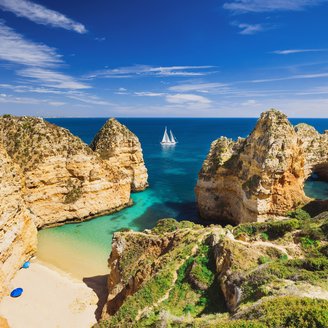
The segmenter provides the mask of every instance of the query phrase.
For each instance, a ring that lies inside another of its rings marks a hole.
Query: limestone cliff
[[[298,124],[295,128],[297,134],[301,144],[301,146],[304,150],[305,154],[305,171],[307,177],[313,172],[317,174],[321,179],[328,180],[328,130],[326,130],[324,134],[320,134],[315,128],[309,125],[302,123],[304,124]]]
[[[116,165],[102,160],[98,154],[94,152],[77,137],[73,136],[69,131],[49,123],[41,118],[27,117],[15,117],[6,115],[0,118],[0,140],[14,162],[18,164],[23,172],[25,184],[24,197],[27,206],[34,215],[35,223],[38,228],[72,220],[80,220],[104,213],[115,211],[128,205],[130,201],[130,177]]]
[[[210,151],[199,174],[199,178],[195,189],[200,215],[208,220],[230,221],[235,223],[261,221],[273,216],[285,215],[289,211],[309,201],[303,192],[304,182],[314,169],[319,172],[322,164],[327,167],[328,145],[327,140],[328,134],[321,135],[311,127],[299,126],[295,130],[284,114],[276,110],[271,110],[262,114],[251,134],[245,139],[240,139],[236,142],[223,137],[212,143]]]
[[[121,124],[115,119],[111,117],[105,124],[97,134],[92,142],[90,146],[94,151],[98,152],[101,158],[107,161],[109,165],[120,167],[129,178],[131,182],[132,191],[140,191],[145,189],[148,185],[147,181],[148,177],[147,170],[144,163],[141,145],[137,137],[125,126]]]
[[[35,252],[37,243],[37,231],[32,219],[32,214],[27,210],[22,197],[24,186],[22,173],[18,165],[14,164],[0,143],[0,284],[1,288],[0,293],[0,299],[4,296],[7,291],[9,281],[11,280],[16,272],[29,257]]]
[[[108,280],[109,297],[99,327],[249,327],[297,327],[299,323],[306,328],[321,327],[326,320],[328,305],[328,263],[327,259],[328,235],[328,214],[324,213],[315,218],[305,217],[303,213],[295,212],[296,217],[274,222],[245,224],[234,228],[216,226],[204,227],[187,222],[177,222],[171,219],[161,220],[154,229],[141,232],[126,231],[115,233],[109,262],[110,272]]]

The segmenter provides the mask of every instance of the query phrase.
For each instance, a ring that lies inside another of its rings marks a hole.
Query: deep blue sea
[[[110,252],[111,239],[114,232],[124,228],[139,230],[153,227],[159,218],[172,218],[197,221],[198,217],[194,194],[194,189],[197,179],[197,175],[209,150],[211,142],[221,136],[226,136],[234,139],[247,136],[255,126],[257,119],[247,118],[180,118],[121,118],[117,119],[138,136],[141,142],[145,160],[149,175],[150,188],[143,192],[133,194],[134,206],[114,214],[97,218],[90,221],[48,229],[39,232],[39,244],[38,257],[42,260],[58,267],[79,277],[90,276],[107,273],[107,259]],[[66,128],[89,144],[97,132],[106,121],[106,118],[54,118],[47,121]],[[321,199],[328,199],[328,184],[312,180],[306,184],[305,191],[309,196]],[[160,144],[165,126],[173,130],[179,142],[176,146],[163,148]],[[322,132],[328,128],[328,119],[290,119],[293,124],[304,122],[314,126],[318,131]]]

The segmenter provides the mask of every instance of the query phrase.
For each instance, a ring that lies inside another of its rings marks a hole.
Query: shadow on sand
[[[95,314],[97,321],[101,318],[102,311],[105,304],[107,300],[107,281],[108,275],[98,275],[100,276],[88,277],[83,278],[83,282],[90,288],[95,292],[98,297],[97,310],[96,308]]]

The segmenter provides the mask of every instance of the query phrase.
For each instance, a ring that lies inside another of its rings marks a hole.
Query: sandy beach
[[[10,286],[10,290],[19,287],[23,288],[24,292],[19,298],[5,297],[0,304],[0,316],[7,318],[10,328],[34,327],[43,328],[89,328],[96,323],[96,316],[99,300],[95,291],[100,283],[104,283],[104,277],[86,278],[84,282],[71,277],[67,274],[56,269],[48,266],[36,260],[32,262],[30,268],[20,270],[11,282]]]

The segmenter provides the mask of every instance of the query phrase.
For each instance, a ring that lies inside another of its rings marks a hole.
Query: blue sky
[[[328,0],[178,0],[132,0],[54,1],[0,0],[0,113],[10,113],[18,115],[34,115],[48,117],[111,117],[254,117],[270,107],[278,108],[292,117],[328,117]]]

